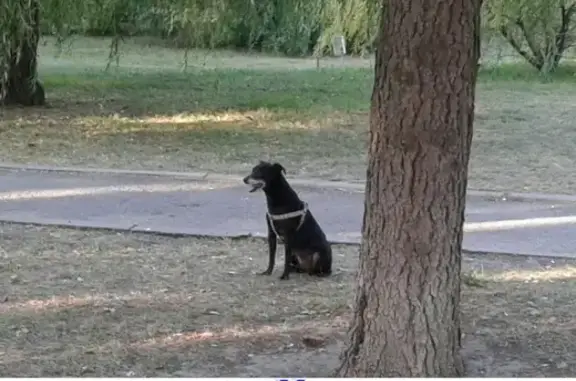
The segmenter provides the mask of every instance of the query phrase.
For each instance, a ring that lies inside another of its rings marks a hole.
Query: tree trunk
[[[22,10],[28,14],[23,14],[22,18],[28,22],[31,27],[31,31],[25,38],[21,39],[17,36],[13,36],[11,54],[8,60],[8,69],[7,82],[5,83],[6,89],[0,89],[0,101],[4,104],[17,104],[28,106],[45,105],[45,94],[43,86],[37,79],[37,51],[40,33],[40,12],[38,0],[32,1],[22,1]],[[31,4],[28,10],[28,4]]]
[[[460,318],[459,314],[461,253],[467,176],[474,112],[474,95],[479,55],[479,27],[480,1],[454,0],[387,0],[384,4],[385,14],[382,18],[382,32],[377,51],[375,81],[372,99],[369,157],[362,242],[353,321],[350,328],[348,348],[342,353],[342,363],[336,374],[341,377],[458,377],[464,373],[460,353]]]

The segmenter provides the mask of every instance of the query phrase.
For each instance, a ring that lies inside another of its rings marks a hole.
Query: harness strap
[[[300,221],[296,229],[297,232],[300,229],[304,222],[308,209],[308,204],[305,202],[303,202],[303,209],[283,214],[277,214],[275,215],[267,212],[267,218],[273,232],[277,237],[283,244],[284,240],[278,233],[274,225],[274,221],[278,221],[290,219],[300,217]]]

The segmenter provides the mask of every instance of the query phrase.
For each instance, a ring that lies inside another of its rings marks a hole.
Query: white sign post
[[[342,57],[346,55],[346,45],[344,36],[340,35],[339,35],[332,37],[332,48],[334,56],[338,57]]]
[[[337,57],[340,57],[341,64],[343,64],[344,58],[346,54],[346,46],[345,39],[343,35],[337,35],[332,38],[332,47],[333,55]]]

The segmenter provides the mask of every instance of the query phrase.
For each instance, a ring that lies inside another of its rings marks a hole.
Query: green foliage
[[[38,38],[38,5],[37,0],[5,0],[0,3],[0,103],[8,102],[8,97],[17,102],[24,101],[33,103],[30,97],[36,90],[37,77],[35,56]],[[42,93],[38,99],[39,103],[44,103],[43,89],[38,89]]]
[[[576,2],[571,0],[490,0],[485,3],[485,24],[494,31],[500,33],[513,48],[531,65],[544,74],[548,74],[556,69],[564,53],[574,43],[574,17],[576,13]]]
[[[41,0],[42,12],[42,32],[56,36],[59,44],[63,43],[68,36],[75,34],[103,36],[113,36],[110,47],[109,64],[117,60],[122,50],[122,36],[151,36],[153,42],[186,48],[184,55],[185,65],[187,61],[187,48],[240,48],[298,56],[312,53],[320,55],[330,54],[332,37],[341,34],[345,36],[349,54],[365,54],[373,51],[378,31],[382,2],[377,0],[127,0]],[[576,0],[484,0],[484,35],[505,35],[507,41],[533,66],[545,74],[556,69],[563,53],[573,42],[573,15],[576,11]],[[30,0],[5,0],[0,7],[0,35],[7,43],[1,44],[4,51],[25,36],[29,28],[22,17]],[[5,63],[0,55],[0,65]]]
[[[381,1],[353,0],[329,0],[325,2],[324,11],[322,15],[323,19],[323,32],[317,46],[318,53],[326,53],[326,49],[330,46],[332,37],[336,35],[344,35],[348,46],[349,53],[357,55],[361,55],[373,51],[378,34],[378,30],[381,11]]]
[[[16,50],[22,39],[29,38],[28,25],[19,21],[22,19],[22,15],[25,11],[19,1],[7,0],[0,5],[0,25],[2,25],[0,32],[0,85],[2,92],[0,99],[4,99],[8,87],[10,63],[12,52]]]
[[[334,34],[346,35],[349,52],[358,54],[372,49],[378,18],[378,1],[370,0],[159,0],[43,0],[43,32],[64,38],[73,33],[96,36],[124,36],[143,35],[161,38],[165,43],[186,48],[238,48],[280,53],[297,56],[311,54],[314,50],[326,52]]]

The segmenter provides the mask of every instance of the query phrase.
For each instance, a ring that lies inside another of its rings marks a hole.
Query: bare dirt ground
[[[295,376],[329,376],[337,365],[349,318],[358,253],[355,246],[335,246],[336,275],[323,280],[297,275],[285,282],[279,282],[279,269],[270,277],[255,276],[266,266],[265,242],[258,240],[171,238],[160,236],[2,224],[0,228],[0,280],[0,373],[4,376]],[[462,305],[465,357],[469,376],[491,376],[495,377],[570,376],[576,373],[574,312],[576,265],[575,261],[477,254],[464,256],[464,281]]]

